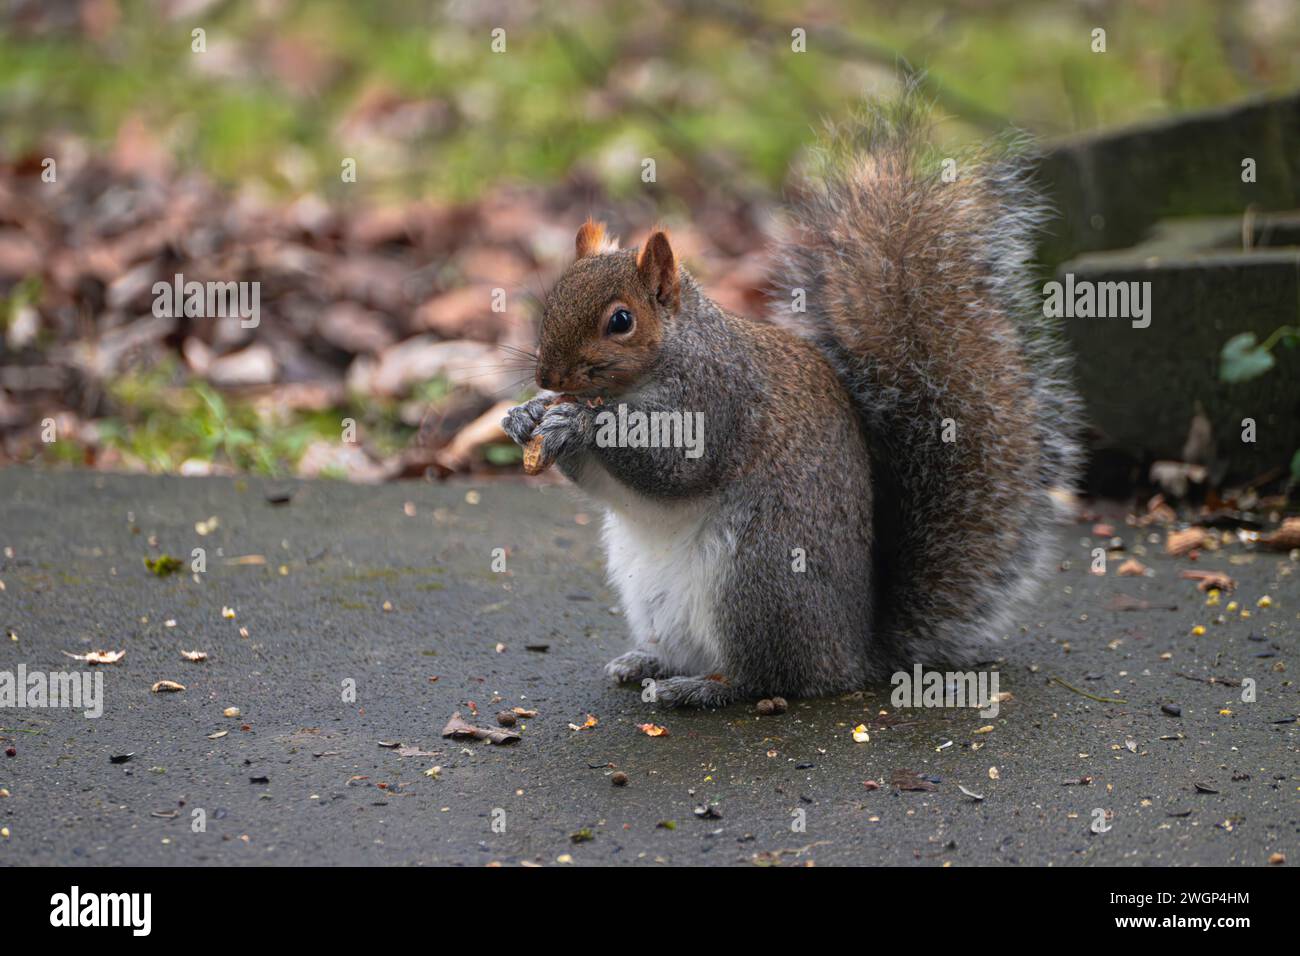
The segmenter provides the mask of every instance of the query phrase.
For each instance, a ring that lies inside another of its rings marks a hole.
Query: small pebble
[[[501,711],[496,716],[497,723],[504,727],[510,727],[515,726],[517,719],[515,714],[510,711]]]
[[[1161,707],[1162,712],[1170,716],[1179,717],[1181,716],[1181,709],[1179,705],[1173,704],[1166,704]]]
[[[621,787],[626,786],[629,780],[628,776],[625,772],[617,771],[611,775],[611,782],[614,786]]]
[[[6,756],[11,757],[15,757],[17,752],[15,746],[11,746],[5,749]]]

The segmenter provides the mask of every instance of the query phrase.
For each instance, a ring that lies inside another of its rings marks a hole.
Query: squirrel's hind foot
[[[663,707],[683,707],[720,708],[732,702],[736,696],[734,690],[722,680],[712,676],[700,677],[677,676],[655,681],[653,687],[654,695],[653,700]]]
[[[615,658],[606,664],[605,672],[608,677],[617,683],[637,682],[644,678],[655,678],[664,673],[662,661],[653,653],[639,649],[634,649]]]

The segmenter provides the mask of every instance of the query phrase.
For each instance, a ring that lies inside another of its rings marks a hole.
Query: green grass
[[[343,417],[354,417],[366,436],[367,446],[378,455],[393,454],[408,442],[413,430],[398,423],[395,408],[371,402],[364,406],[292,414],[287,420],[266,417],[251,401],[225,397],[200,380],[181,384],[180,372],[173,363],[164,363],[150,370],[121,375],[110,388],[109,398],[113,411],[98,425],[102,442],[152,472],[175,472],[188,458],[209,461],[241,471],[274,476],[290,474],[305,450],[314,440],[339,441]],[[77,447],[58,450],[64,460],[81,460],[81,451]],[[51,450],[73,443],[53,443]]]

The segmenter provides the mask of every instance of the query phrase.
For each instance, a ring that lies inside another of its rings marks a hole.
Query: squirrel
[[[502,427],[520,445],[536,439],[566,477],[603,505],[608,575],[634,639],[634,648],[608,663],[605,673],[616,682],[653,682],[652,699],[665,706],[719,707],[742,697],[815,697],[861,689],[902,669],[978,663],[1041,580],[1050,563],[1051,528],[1078,473],[1080,413],[1057,328],[1036,307],[1029,261],[1046,208],[1031,182],[1025,137],[962,156],[957,177],[942,176],[929,147],[929,105],[912,91],[892,104],[870,104],[821,143],[821,167],[792,211],[791,229],[777,251],[776,292],[762,320],[733,315],[713,302],[681,263],[666,231],[655,231],[639,249],[619,249],[590,218],[576,234],[576,257],[543,299],[536,358],[538,397],[510,410]],[[696,456],[651,443],[611,440],[614,411],[697,415],[705,430]]]

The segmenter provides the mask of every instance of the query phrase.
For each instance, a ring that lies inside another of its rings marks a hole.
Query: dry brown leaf
[[[1196,549],[1204,547],[1211,538],[1205,529],[1198,527],[1193,527],[1182,531],[1168,533],[1166,541],[1166,553],[1172,556],[1183,556]]]
[[[651,723],[645,723],[636,725],[638,730],[648,736],[652,737],[669,736],[668,728]]]
[[[459,712],[455,712],[442,731],[442,736],[458,739],[485,739],[494,744],[504,744],[516,742],[521,739],[520,735],[514,731],[503,728],[484,728],[471,724],[463,719]]]
[[[1279,528],[1270,534],[1260,538],[1260,544],[1271,550],[1286,551],[1296,548],[1300,548],[1300,517],[1291,517],[1284,520]]]
[[[1235,580],[1225,573],[1217,571],[1189,570],[1180,571],[1180,578],[1198,581],[1197,588],[1203,592],[1213,589],[1232,591],[1236,586]]]

